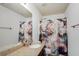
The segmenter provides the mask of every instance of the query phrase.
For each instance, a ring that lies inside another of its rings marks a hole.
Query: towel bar
[[[78,26],[79,28],[79,24],[75,24],[77,25],[70,26],[74,28]]]
[[[0,29],[10,29],[11,30],[13,28],[9,27],[0,27]]]

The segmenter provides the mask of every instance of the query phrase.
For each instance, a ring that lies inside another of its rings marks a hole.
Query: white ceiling
[[[31,17],[32,15],[28,10],[18,3],[0,3],[0,5],[1,5],[17,13],[25,17]]]
[[[35,4],[34,4],[39,11],[40,11],[43,16],[54,14],[64,13],[67,8],[67,6],[70,4],[66,3],[37,3]]]
[[[33,3],[35,6],[43,16],[55,14],[64,13],[67,8],[67,6],[70,4],[66,3]],[[10,9],[15,12],[25,17],[31,17],[32,15],[28,10],[18,3],[0,3],[0,5],[1,5],[9,9]]]

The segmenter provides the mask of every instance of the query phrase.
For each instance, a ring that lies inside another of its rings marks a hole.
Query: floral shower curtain
[[[68,41],[67,32],[67,19],[65,18],[61,18],[63,19],[57,19],[58,23],[57,21],[58,26],[57,24],[58,28],[57,29],[58,33],[57,34],[55,33],[56,31],[55,27],[56,29],[54,21],[50,19],[51,20],[44,20],[40,21],[40,38],[39,39],[42,43],[43,39],[45,42],[45,46],[44,51],[45,49],[44,55],[48,55],[57,56],[62,55],[67,56],[68,54],[68,43],[67,39]],[[27,43],[27,44],[31,44],[32,42],[32,21],[27,21],[29,22],[21,22],[20,25],[19,37],[19,41],[23,42],[23,41]],[[56,38],[54,38],[55,35]]]
[[[44,41],[43,40],[46,42],[44,50],[45,50],[45,55],[53,55],[51,56],[55,55],[55,56],[59,55],[63,55],[67,56],[68,54],[68,46],[67,37],[68,39],[67,34],[67,22],[66,18],[61,18],[63,19],[56,19],[58,20],[57,24],[58,22],[58,29],[57,27],[58,32],[57,36],[54,36],[57,38],[53,38],[55,33],[55,25],[53,21],[51,20],[44,20],[40,21],[40,41]]]
[[[65,18],[61,19],[57,19],[58,21],[58,37],[57,41],[58,45],[58,52],[59,54],[67,56],[68,54],[68,42],[67,29],[67,19]]]
[[[19,42],[21,42],[27,45],[30,45],[32,42],[32,21],[28,21],[26,22],[20,22],[19,35]]]

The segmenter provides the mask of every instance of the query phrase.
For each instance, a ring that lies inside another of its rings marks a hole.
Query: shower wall
[[[79,51],[78,53],[79,50],[79,46],[78,48],[79,42],[79,28],[76,28],[70,27],[77,24],[79,24],[79,3],[70,3],[65,13],[66,16],[68,20],[67,23],[68,37],[68,52],[69,56],[79,56]]]

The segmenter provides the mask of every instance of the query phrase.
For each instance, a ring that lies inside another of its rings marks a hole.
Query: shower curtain
[[[41,21],[40,22],[40,39],[38,40],[43,41],[43,39],[46,43],[45,44],[45,49],[44,47],[45,53],[45,55],[50,55],[55,56],[53,55],[57,56],[62,55],[67,56],[68,54],[68,46],[67,37],[68,39],[67,34],[67,22],[66,18],[61,18],[63,19],[57,19],[58,23],[57,21],[58,26],[57,24],[58,28],[57,27],[58,32],[56,36],[55,33],[56,35],[55,30],[56,32],[55,27],[56,29],[55,25],[54,20],[53,22],[50,18],[50,20],[48,19],[49,20],[44,19]],[[57,38],[54,38],[54,34],[55,36]]]
[[[19,35],[19,42],[21,42],[25,44],[26,45],[30,45],[32,42],[32,21],[28,21],[24,22],[20,22]]]
[[[68,42],[67,29],[67,19],[65,18],[61,19],[57,19],[58,21],[58,37],[57,41],[60,41],[56,43],[58,43],[58,52],[60,55],[64,55],[67,56],[68,54]]]
[[[48,55],[53,56],[61,56],[59,55],[67,56],[68,54],[68,43],[67,28],[67,19],[65,18],[57,19],[56,25],[55,22],[51,19],[46,19],[46,18],[40,21],[40,36],[39,41],[43,42],[42,41],[44,40],[45,41],[45,45],[44,50],[45,50],[44,55],[50,56]],[[19,37],[19,41],[27,43],[28,45],[32,43],[32,21],[28,21],[26,22],[21,22],[20,25]],[[57,23],[57,27],[56,26]],[[57,32],[56,31],[57,28]]]

